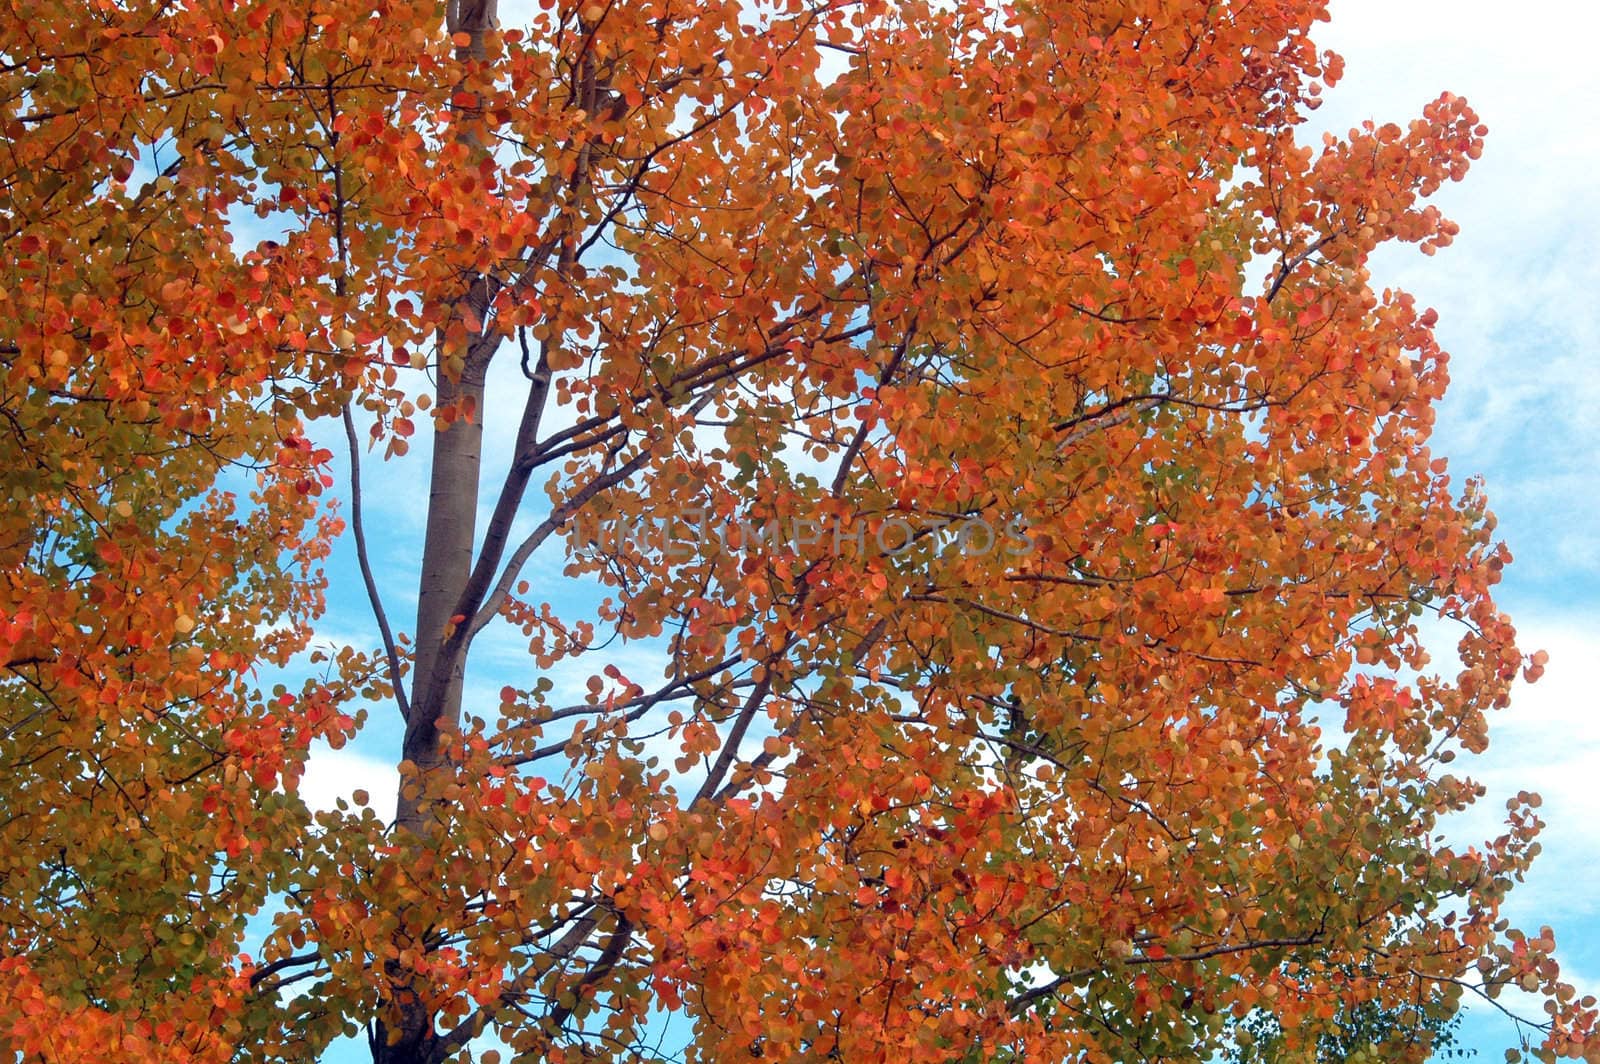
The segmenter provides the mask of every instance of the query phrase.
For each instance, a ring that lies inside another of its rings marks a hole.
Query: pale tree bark
[[[452,620],[471,575],[482,456],[485,377],[499,340],[488,333],[458,352],[448,349],[442,334],[434,367],[437,377],[436,409],[457,414],[445,424],[435,421],[425,533],[420,573],[411,696],[401,757],[413,768],[402,774],[396,808],[395,840],[405,860],[426,865],[426,856],[436,842],[439,820],[433,793],[438,778],[447,766],[442,736],[459,719],[465,655],[448,652]],[[436,1064],[457,1048],[439,1039],[420,975],[394,959],[382,966],[397,1012],[393,1026],[380,1019],[369,1031],[370,1048],[376,1064]],[[469,42],[457,47],[457,58],[464,62],[485,58],[485,35],[495,26],[496,0],[452,0],[447,6],[447,33],[467,33]],[[394,943],[396,949],[426,950],[427,918],[402,911]],[[492,293],[487,280],[479,280],[464,295],[459,310],[471,320],[484,322]]]

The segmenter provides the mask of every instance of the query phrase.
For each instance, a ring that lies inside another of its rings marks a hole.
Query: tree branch
[[[651,446],[647,444],[615,471],[598,476],[553,510],[547,518],[529,534],[510,556],[493,590],[484,602],[469,614],[464,610],[460,611],[471,618],[463,638],[458,636],[463,646],[498,613],[528,558],[572,517],[599,494],[623,482],[640,469],[652,454]],[[690,417],[697,414],[709,403],[714,393],[707,392],[689,410]]]
[[[1144,956],[1130,958],[1120,963],[1129,966],[1174,963],[1192,963],[1226,955],[1258,949],[1281,948],[1310,945],[1319,942],[1324,932],[1320,929],[1301,936],[1273,938],[1211,947],[1186,953],[1166,954],[1160,957]],[[1011,1000],[1009,1007],[1013,1016],[1020,1016],[1040,1000],[1052,995],[1063,986],[1078,979],[1087,977],[1103,969],[1090,967],[1076,969],[1058,976],[1045,984],[1029,989]]]
[[[380,632],[387,661],[390,680],[397,705],[404,721],[410,719],[410,706],[402,681],[400,661],[395,640],[370,563],[363,516],[363,497],[360,466],[359,446],[350,406],[346,402],[341,411],[349,452],[351,504],[351,524],[359,567],[369,602]]]

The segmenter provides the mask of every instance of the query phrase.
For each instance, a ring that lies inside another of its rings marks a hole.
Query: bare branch
[[[624,482],[642,467],[652,454],[652,448],[647,444],[635,455],[613,471],[597,476],[564,502],[553,509],[547,518],[529,534],[510,556],[493,590],[482,604],[469,614],[471,618],[463,645],[492,620],[506,600],[523,567],[534,552],[588,503],[601,493]],[[708,392],[691,407],[689,413],[691,417],[708,405],[714,393]]]
[[[1281,262],[1278,270],[1265,296],[1265,301],[1270,304],[1279,293],[1283,286],[1295,269],[1335,239],[1338,234],[1330,233],[1321,238],[1292,258],[1285,259]]]
[[[392,628],[383,605],[370,562],[363,517],[363,498],[358,440],[350,407],[346,402],[341,411],[349,452],[351,506],[351,524],[359,567],[371,607],[380,632],[387,661],[389,676],[395,699],[403,719],[410,721],[410,707],[402,680],[400,660]]]

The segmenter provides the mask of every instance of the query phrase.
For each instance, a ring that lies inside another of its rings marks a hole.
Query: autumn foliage
[[[1234,1020],[1270,1016],[1290,1060],[1362,1008],[1400,1017],[1374,1059],[1424,1060],[1429,1032],[1470,994],[1514,984],[1544,996],[1542,1055],[1600,1058],[1594,1003],[1560,982],[1552,937],[1507,928],[1501,904],[1536,850],[1536,797],[1519,796],[1502,837],[1470,849],[1441,842],[1436,821],[1480,793],[1451,760],[1478,751],[1524,660],[1490,593],[1508,556],[1476,483],[1452,481],[1425,441],[1447,374],[1429,312],[1368,276],[1366,261],[1385,242],[1446,246],[1456,229],[1424,200],[1478,155],[1485,130],[1463,100],[1444,94],[1407,126],[1371,124],[1309,147],[1296,129],[1341,65],[1313,44],[1313,0],[549,1],[496,15],[486,1],[202,0],[17,4],[0,15],[0,1050],[30,1061],[310,1061],[343,1033],[364,1036],[376,1061],[647,1059],[1135,1061],[1252,1053]],[[403,773],[394,822],[357,807],[309,811],[297,790],[311,748],[357,736]],[[333,568],[376,607],[370,647],[309,653],[338,537],[358,537],[361,565]],[[398,588],[370,561],[387,529],[362,511],[403,490],[426,512],[419,585]],[[658,541],[604,530],[689,513],[727,534]],[[1431,615],[1460,630],[1459,661],[1427,661],[1417,626]],[[525,644],[520,666],[474,662],[474,646]]]

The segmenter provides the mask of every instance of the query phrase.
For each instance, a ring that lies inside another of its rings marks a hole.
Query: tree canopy
[[[1456,232],[1426,197],[1466,172],[1487,131],[1464,101],[1446,93],[1406,126],[1372,123],[1309,147],[1296,133],[1341,64],[1314,44],[1314,0],[543,0],[516,14],[487,0],[162,0],[20,4],[0,8],[0,771],[0,1051],[31,1061],[309,1061],[353,1033],[385,1064],[468,1060],[1205,1060],[1269,1030],[1277,1060],[1331,1045],[1418,1062],[1466,995],[1514,985],[1543,996],[1539,1056],[1600,1058],[1594,1002],[1560,981],[1551,931],[1525,936],[1501,919],[1506,895],[1537,852],[1537,796],[1513,800],[1504,835],[1469,849],[1443,840],[1437,820],[1483,793],[1450,762],[1480,750],[1519,670],[1538,674],[1491,595],[1508,558],[1478,482],[1451,478],[1426,441],[1447,374],[1431,311],[1369,276],[1371,252],[1397,240],[1433,253]],[[402,779],[392,823],[359,805],[308,809],[298,786],[314,746],[385,740]],[[390,531],[362,511],[409,489],[425,527],[414,586],[398,588],[372,557]],[[331,576],[358,581],[374,616],[370,645],[311,651]],[[1433,616],[1459,630],[1458,661],[1429,663],[1419,626]],[[510,632],[527,655],[488,666],[473,650]],[[356,571],[328,567],[339,536],[357,544]]]

